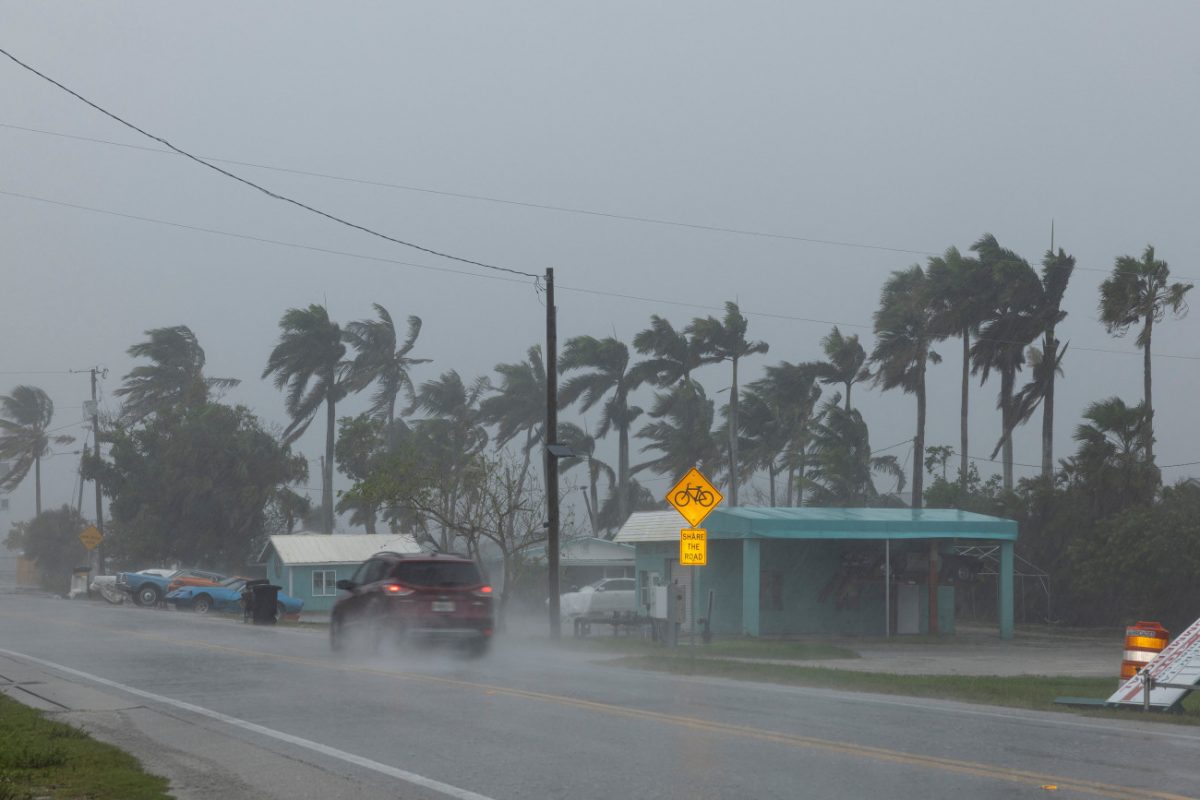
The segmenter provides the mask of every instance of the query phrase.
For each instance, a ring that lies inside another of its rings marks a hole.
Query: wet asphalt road
[[[480,661],[435,654],[335,657],[322,630],[247,627],[224,618],[0,594],[0,689],[48,697],[47,707],[126,747],[174,780],[181,798],[218,790],[226,797],[506,798],[825,798],[1200,797],[1200,729],[1091,719],[1085,717],[647,673],[613,667],[533,638],[500,639],[492,655]]]

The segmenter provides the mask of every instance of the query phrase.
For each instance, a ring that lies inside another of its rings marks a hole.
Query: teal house
[[[273,583],[282,587],[286,593],[304,602],[303,613],[329,613],[337,596],[336,581],[350,578],[362,563],[378,552],[387,550],[412,554],[421,551],[412,536],[387,534],[297,534],[271,536],[258,560],[266,565],[266,577]]]
[[[709,618],[713,633],[756,636],[916,634],[929,631],[930,550],[937,549],[940,566],[936,599],[939,633],[954,632],[955,581],[971,578],[972,572],[953,552],[962,545],[994,545],[998,548],[997,613],[1001,638],[1012,638],[1013,626],[1014,545],[1018,534],[1016,521],[949,509],[820,508],[735,507],[714,509],[701,524],[707,532],[707,565],[680,566],[680,532],[687,524],[676,511],[634,512],[614,540],[635,547],[640,610],[647,613],[654,586],[674,583],[687,587],[687,629],[693,619]]]

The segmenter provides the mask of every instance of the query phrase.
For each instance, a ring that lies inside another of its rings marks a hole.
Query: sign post
[[[681,529],[679,565],[691,567],[691,586],[688,600],[691,610],[691,622],[689,629],[690,652],[694,655],[696,572],[694,567],[707,565],[707,531],[697,527],[724,497],[699,470],[694,467],[667,493],[665,500],[681,514],[691,527]]]

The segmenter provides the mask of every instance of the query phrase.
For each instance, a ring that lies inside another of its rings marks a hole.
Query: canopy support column
[[[761,541],[757,539],[744,539],[742,543],[742,634],[758,637],[760,633],[760,582],[761,560]]]
[[[998,583],[998,612],[1000,637],[1007,640],[1013,638],[1014,618],[1013,608],[1014,584],[1014,543],[1010,541],[1001,541],[1000,546],[1000,571]]]

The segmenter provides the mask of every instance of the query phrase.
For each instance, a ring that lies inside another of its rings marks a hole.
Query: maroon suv
[[[462,556],[438,553],[402,554],[391,552],[380,552],[362,564],[350,580],[338,580],[337,588],[344,591],[333,606],[330,627],[331,646],[334,651],[344,650],[349,637],[360,638],[372,649],[384,642],[401,643],[413,640],[446,640],[459,643],[472,654],[481,655],[487,651],[494,632],[493,589],[484,581],[476,563]]]

